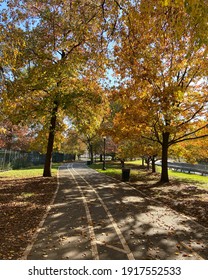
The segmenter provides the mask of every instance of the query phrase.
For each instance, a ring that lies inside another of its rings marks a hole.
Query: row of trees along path
[[[162,158],[161,182],[169,182],[167,165],[168,151],[173,145],[196,139],[202,139],[208,136],[207,120],[208,116],[207,71],[207,24],[208,10],[207,1],[192,0],[188,1],[151,0],[145,1],[131,0],[112,1],[104,0],[96,2],[90,0],[50,1],[8,1],[0,6],[0,32],[1,46],[0,59],[1,101],[2,113],[0,119],[2,124],[9,118],[13,123],[27,125],[34,133],[36,147],[47,152],[43,176],[51,176],[51,159],[54,146],[58,147],[68,124],[65,120],[70,120],[82,134],[86,135],[90,148],[92,138],[103,130],[112,136],[118,144],[126,139],[139,142],[141,151],[150,149],[153,155],[161,154]],[[113,71],[114,77],[113,87],[105,86],[103,77]]]

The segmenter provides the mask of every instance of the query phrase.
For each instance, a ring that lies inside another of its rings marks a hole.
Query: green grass
[[[142,161],[140,158],[139,160],[127,161],[126,160],[125,164],[130,165],[142,165]]]
[[[35,193],[29,193],[24,192],[20,194],[22,195],[21,196],[24,200],[24,198],[28,198],[32,197],[36,195]]]
[[[106,170],[102,170],[103,166],[103,164],[101,163],[95,163],[89,166],[92,168],[96,170],[101,173],[103,173],[109,176],[111,176],[120,180],[121,180],[122,176],[122,171],[120,162],[106,162]],[[140,180],[141,178],[143,179],[146,174],[147,173],[143,170],[134,170],[132,169],[130,174],[130,178],[132,182]],[[140,165],[140,161],[128,161],[130,162],[125,162],[125,168],[131,168],[131,167],[136,165]]]
[[[10,179],[27,178],[34,177],[38,177],[43,175],[43,165],[39,165],[41,166],[34,166],[26,168],[24,168],[16,170],[12,170],[1,172],[0,173],[0,179],[5,178]],[[52,165],[52,176],[56,176],[57,174],[58,165],[59,166],[61,165],[56,163]]]
[[[208,187],[208,176],[203,176],[195,174],[184,173],[176,171],[169,169],[169,177],[175,179],[182,181],[192,183],[198,183],[204,185]],[[161,170],[161,167],[157,166],[156,169],[159,174]]]
[[[208,188],[208,176],[202,176],[200,175],[183,173],[170,170],[169,169],[169,174],[170,180],[176,180],[183,183],[194,184],[201,187],[206,188]],[[90,166],[92,168],[97,170],[97,171],[116,178],[121,180],[121,173],[122,175],[121,166],[119,162],[106,162],[106,171],[102,170],[103,165],[101,164],[103,163],[95,163]],[[139,181],[153,181],[158,180],[157,176],[156,176],[150,172],[146,172],[148,171],[142,169],[134,170],[132,168],[131,172],[130,179],[132,182]],[[139,160],[137,161],[129,161],[125,163],[125,167],[130,168],[133,166],[141,166],[141,161]],[[159,174],[162,168],[157,166],[156,169]]]
[[[121,168],[118,163],[106,162],[106,168],[107,166],[106,170],[102,170],[103,166],[103,164],[101,163],[95,163],[91,165],[90,166],[90,167],[96,170],[101,173],[103,173],[110,176],[120,179],[121,175]]]

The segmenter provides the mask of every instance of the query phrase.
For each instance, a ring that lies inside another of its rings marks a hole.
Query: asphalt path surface
[[[59,168],[58,181],[58,188],[54,202],[51,206],[36,235],[27,249],[23,258],[33,260],[37,259],[60,260],[64,259],[77,260],[153,260],[161,259],[164,260],[172,260],[176,259],[181,260],[199,260],[208,259],[208,229],[198,224],[191,219],[178,213],[158,202],[145,197],[141,192],[129,184],[114,179],[99,173],[87,167],[85,163],[75,163],[64,164]]]

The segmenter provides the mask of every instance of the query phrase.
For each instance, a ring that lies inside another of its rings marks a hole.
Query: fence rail
[[[196,164],[182,163],[168,162],[168,168],[170,168],[177,171],[188,173],[198,173],[202,175],[208,175],[208,165],[204,164]],[[157,162],[156,165],[161,166],[161,162]]]

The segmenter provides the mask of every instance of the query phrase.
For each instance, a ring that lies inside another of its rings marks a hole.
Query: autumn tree
[[[76,103],[79,103],[88,92],[84,92],[82,87],[85,76],[94,74],[94,80],[98,79],[99,75],[103,75],[104,57],[103,52],[105,45],[107,34],[105,31],[106,22],[109,21],[107,13],[110,7],[103,1],[95,2],[90,0],[86,1],[79,0],[61,1],[56,1],[7,1],[7,7],[1,13],[2,27],[8,31],[4,38],[2,47],[3,51],[2,54],[3,68],[8,71],[5,75],[7,78],[4,100],[7,104],[7,108],[11,107],[14,113],[12,117],[18,122],[27,120],[31,123],[35,122],[40,123],[43,129],[48,128],[48,137],[46,159],[43,176],[51,176],[51,160],[58,118],[65,110],[71,116],[73,116]]]
[[[132,124],[132,115],[128,115],[126,111],[124,113],[123,111],[116,114],[113,121],[113,125],[110,131],[110,133],[118,148],[117,156],[124,159],[129,158],[135,158],[137,157],[146,158],[148,170],[151,161],[152,168],[152,172],[156,172],[155,163],[161,156],[161,152],[160,145],[156,142],[150,140],[146,138],[142,137],[141,128]]]
[[[170,150],[171,157],[175,158],[181,161],[185,161],[189,163],[195,164],[200,162],[204,162],[207,161],[208,157],[208,138],[200,138],[195,140],[183,142],[179,144],[173,146]]]
[[[0,124],[2,128],[0,131],[0,148],[8,149],[28,151],[32,142],[33,138],[33,132],[28,128],[30,127],[19,125],[14,125],[8,120],[6,121],[0,122]]]
[[[86,150],[86,146],[84,142],[81,139],[79,135],[76,130],[72,127],[69,127],[64,133],[64,139],[61,144],[61,151],[67,154],[71,154],[75,155],[76,158],[78,158],[83,154],[84,154]]]
[[[129,125],[140,132],[141,137],[160,144],[162,153],[162,163],[161,182],[169,182],[167,164],[169,147],[177,143],[181,143],[185,141],[207,137],[208,133],[207,123],[208,119],[207,66],[207,1],[154,1],[150,0],[140,1],[124,1],[121,7],[121,15],[119,20],[116,43],[114,49],[114,70],[120,79],[119,98],[122,108],[117,118],[118,123],[123,118],[124,127],[128,130]]]
[[[79,100],[76,105],[74,116],[72,119],[72,122],[81,138],[83,142],[85,142],[88,148],[89,153],[92,163],[93,161],[94,148],[98,143],[102,134],[101,126],[104,117],[107,113],[109,109],[108,108],[108,100],[105,95],[105,91],[103,89],[100,85],[95,83],[93,76],[86,81],[87,87],[84,93],[85,98]]]

